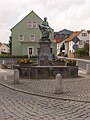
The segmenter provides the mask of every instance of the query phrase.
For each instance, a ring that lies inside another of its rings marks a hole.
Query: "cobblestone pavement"
[[[35,96],[28,94],[23,93],[12,90],[1,85],[0,86],[0,120],[90,120],[90,103],[82,102],[78,102],[65,100],[55,99],[48,98]]]
[[[13,84],[13,71],[8,71],[8,77],[5,76],[4,80],[0,79],[0,120],[90,120],[90,77],[88,76],[83,76],[78,78],[68,79],[63,79],[63,94],[54,94],[54,92],[55,80],[38,80],[20,79],[20,84],[17,85]],[[37,94],[42,95],[51,96],[51,98],[47,97],[36,96],[39,95]],[[7,87],[9,87],[9,86],[16,89],[24,90],[23,93],[22,91],[16,90]],[[34,93],[38,95],[36,95],[28,94],[30,93]],[[3,85],[2,84],[8,85],[6,87]],[[1,71],[4,72],[5,74],[5,71]],[[25,91],[27,91],[28,92],[24,92]]]
[[[9,74],[7,78],[5,77],[3,81],[1,78],[0,83],[7,85],[16,89],[16,88],[22,90],[23,90],[30,93],[35,94],[47,96],[52,97],[64,99],[76,100],[81,101],[86,101],[90,102],[90,77],[83,75],[85,76],[81,76],[76,78],[63,79],[62,81],[64,82],[62,82],[63,94],[56,94],[54,93],[55,87],[55,79],[44,80],[43,78],[43,80],[37,79],[39,80],[29,79],[20,79],[20,83],[18,84],[14,84],[13,76],[13,72],[12,75],[9,76]],[[10,73],[11,72],[7,73],[10,74]],[[80,74],[82,74],[81,72]]]

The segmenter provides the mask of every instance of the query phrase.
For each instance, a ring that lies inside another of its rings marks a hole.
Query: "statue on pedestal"
[[[39,58],[39,65],[45,65],[43,66],[47,65],[50,65],[50,61],[52,60],[51,49],[50,47],[51,43],[50,39],[51,27],[50,29],[49,25],[47,21],[47,19],[45,16],[44,21],[43,20],[40,26],[39,24],[39,28],[42,34],[42,36],[39,43],[40,45]]]
[[[42,38],[46,38],[49,39],[50,33],[51,31],[49,25],[47,21],[47,19],[48,18],[44,17],[44,21],[40,24],[42,25],[39,25],[39,28],[42,34]]]

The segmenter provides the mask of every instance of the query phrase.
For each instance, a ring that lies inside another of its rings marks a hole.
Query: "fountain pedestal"
[[[41,38],[39,43],[40,45],[39,58],[39,65],[43,66],[46,65],[51,65],[51,62],[52,58],[50,45],[51,45],[50,39],[45,38]]]

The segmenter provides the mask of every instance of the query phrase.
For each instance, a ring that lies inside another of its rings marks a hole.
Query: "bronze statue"
[[[50,33],[51,31],[49,25],[47,21],[47,19],[48,18],[44,17],[44,21],[40,24],[42,25],[39,25],[39,28],[42,33],[42,38],[49,38]]]

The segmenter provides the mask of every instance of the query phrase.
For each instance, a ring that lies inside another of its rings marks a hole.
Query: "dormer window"
[[[87,36],[87,33],[82,33],[83,38],[84,37]]]

